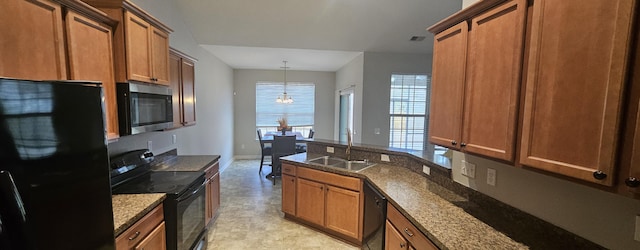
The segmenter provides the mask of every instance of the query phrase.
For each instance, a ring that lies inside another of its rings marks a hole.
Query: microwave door
[[[29,242],[27,234],[26,214],[22,200],[11,174],[7,171],[0,171],[0,204],[3,204],[0,208],[0,249],[30,249],[34,246],[29,246]]]

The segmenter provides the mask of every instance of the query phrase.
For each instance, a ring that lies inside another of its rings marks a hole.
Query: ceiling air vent
[[[423,41],[425,38],[425,36],[412,36],[410,39],[410,41]]]

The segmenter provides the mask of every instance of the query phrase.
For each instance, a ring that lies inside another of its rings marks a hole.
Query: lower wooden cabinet
[[[205,225],[209,225],[212,220],[216,217],[218,210],[220,206],[220,184],[219,163],[217,162],[205,170],[205,176],[207,184],[205,189],[206,191],[205,221]]]
[[[160,204],[150,212],[121,234],[116,237],[116,250],[140,250],[145,249],[162,250],[166,250],[166,236],[164,218],[163,205]]]
[[[283,164],[282,195],[282,210],[288,217],[298,219],[319,229],[357,244],[362,244],[362,223],[363,207],[362,183],[360,179],[311,169],[304,167]]]
[[[385,237],[385,249],[406,249],[429,250],[437,250],[438,248],[405,217],[391,204],[387,203],[387,217]]]

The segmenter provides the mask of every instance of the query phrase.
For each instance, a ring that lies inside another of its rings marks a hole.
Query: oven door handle
[[[205,180],[196,190],[188,194],[189,195],[179,197],[177,200],[179,202],[183,201],[188,199],[205,188],[207,183],[206,180]]]

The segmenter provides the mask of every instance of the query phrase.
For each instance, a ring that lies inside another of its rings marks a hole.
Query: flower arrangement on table
[[[277,120],[278,124],[279,122],[278,131],[282,131],[283,134],[285,134],[285,131],[290,130],[291,130],[291,128],[287,123],[287,119],[286,117],[282,117]]]

